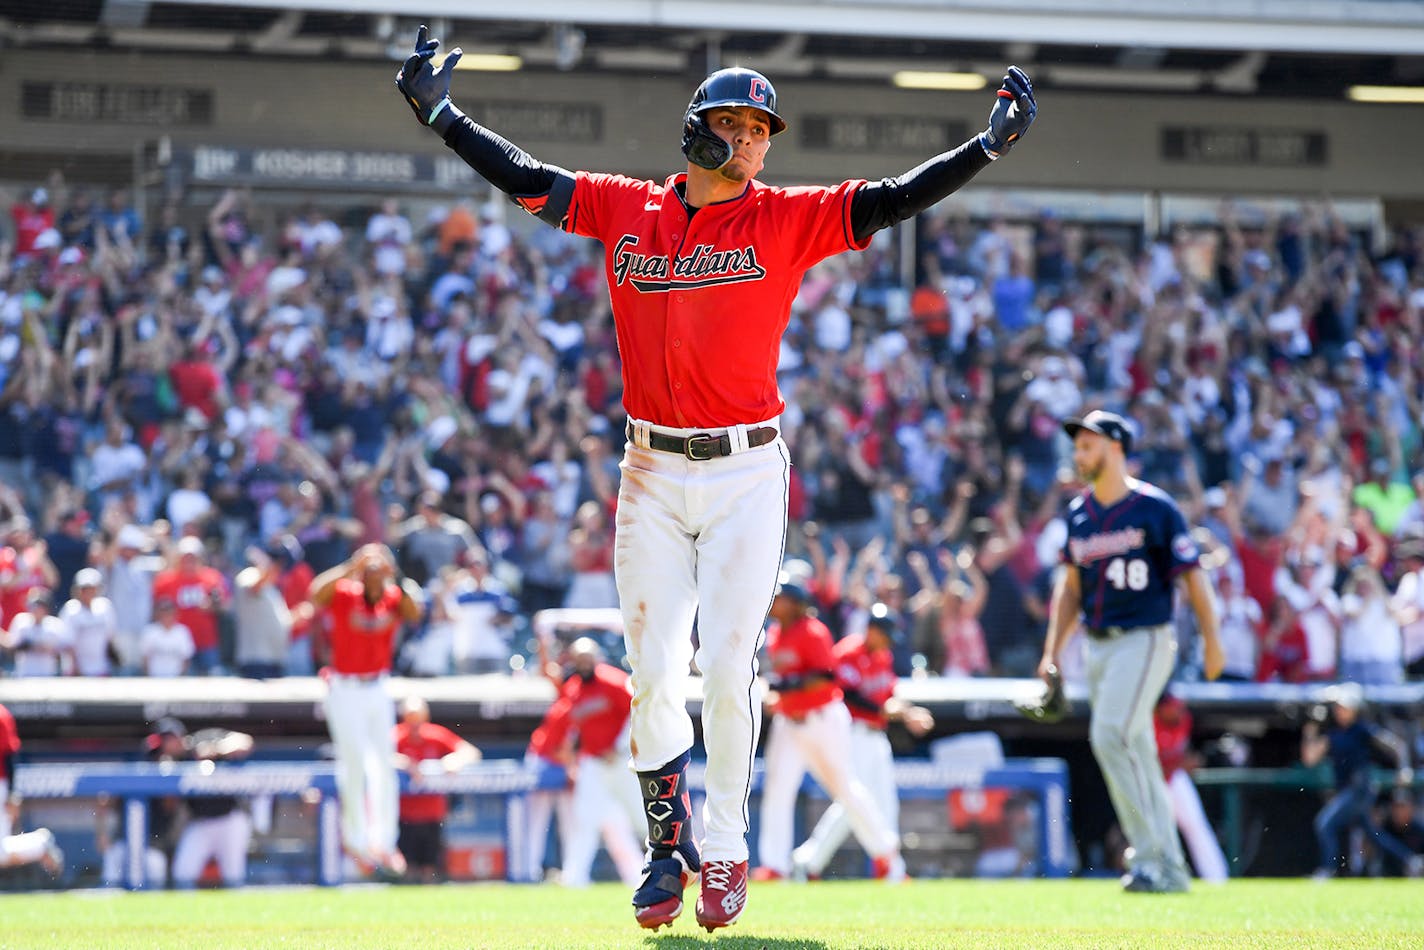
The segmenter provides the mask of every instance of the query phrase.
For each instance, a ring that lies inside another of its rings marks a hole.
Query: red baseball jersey
[[[162,571],[155,577],[153,591],[154,601],[170,600],[176,605],[175,618],[190,629],[196,650],[217,648],[219,638],[217,614],[212,607],[214,600],[225,598],[226,587],[222,574],[212,567],[200,567],[190,575],[176,569]]]
[[[1169,778],[1184,765],[1189,749],[1192,726],[1192,717],[1184,702],[1175,696],[1164,696],[1154,711],[1154,729],[1159,759],[1164,777]]]
[[[560,688],[560,696],[550,714],[555,717],[567,716],[568,728],[577,732],[578,754],[601,757],[612,750],[629,717],[632,698],[628,675],[620,669],[600,662],[595,668],[594,675],[587,683],[578,676],[569,676]]]
[[[402,622],[399,610],[402,594],[400,587],[392,584],[386,586],[381,596],[373,603],[366,601],[364,583],[354,579],[343,579],[336,582],[330,605],[331,667],[336,673],[350,675],[368,675],[389,671],[395,635]]]
[[[528,748],[529,752],[549,760],[555,760],[569,732],[569,709],[567,704],[562,704],[557,700],[551,705],[540,725],[532,733]]]
[[[8,771],[8,757],[17,753],[20,748],[20,743],[17,727],[12,714],[4,705],[0,703],[0,781],[10,782],[12,778]]]
[[[815,709],[844,698],[841,690],[832,678],[837,664],[833,648],[833,638],[828,628],[817,618],[806,615],[786,627],[774,623],[768,631],[767,652],[771,676],[776,680],[785,681],[815,674],[827,674],[801,687],[780,690],[775,712],[798,719]]]
[[[869,244],[854,239],[850,218],[851,198],[864,181],[847,181],[836,187],[775,188],[753,180],[738,198],[705,206],[691,216],[675,186],[687,179],[681,172],[662,183],[579,171],[564,227],[571,232],[599,239],[605,245],[605,266],[622,366],[624,406],[631,417],[670,427],[720,427],[764,421],[779,415],[785,407],[776,380],[780,341],[804,272],[828,256]]]
[[[462,742],[461,738],[447,728],[437,724],[426,722],[412,726],[401,722],[393,728],[397,753],[416,761],[439,759],[459,748]],[[402,822],[436,822],[444,819],[448,811],[448,797],[444,794],[403,794],[400,799],[399,817]]]
[[[837,680],[845,692],[853,691],[876,706],[876,710],[866,709],[856,703],[847,703],[852,718],[879,729],[885,729],[888,720],[884,712],[885,703],[893,696],[897,681],[893,668],[893,653],[890,649],[871,650],[867,645],[864,633],[848,636],[834,645],[833,651],[836,662],[835,671]]]

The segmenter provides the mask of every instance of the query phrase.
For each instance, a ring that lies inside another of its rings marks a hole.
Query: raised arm
[[[473,121],[453,104],[449,93],[454,67],[463,54],[458,46],[445,57],[437,71],[431,61],[440,44],[440,40],[430,38],[427,26],[421,25],[417,33],[415,49],[397,74],[396,85],[421,123],[438,133],[446,144],[487,181],[507,194],[528,211],[551,225],[560,226],[573,196],[574,175],[564,169],[538,161],[522,149]]]
[[[1036,115],[1036,105],[1031,80],[1018,66],[1010,66],[997,93],[987,129],[949,152],[942,153],[898,177],[867,184],[857,191],[851,203],[851,220],[856,239],[861,242],[876,231],[913,217],[959,189],[991,162],[1005,154],[1029,129]]]

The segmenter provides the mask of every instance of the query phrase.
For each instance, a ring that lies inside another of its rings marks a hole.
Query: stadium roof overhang
[[[519,56],[524,68],[702,75],[709,66],[748,61],[779,77],[876,82],[902,69],[971,71],[996,81],[1006,62],[1019,62],[1045,87],[1291,97],[1338,98],[1350,84],[1424,85],[1424,4],[1402,0],[1198,0],[1190,5],[1174,0],[785,0],[528,0],[502,8],[461,0],[425,0],[417,14],[395,0],[210,0],[75,0],[60,4],[23,2],[0,13],[0,47],[61,46],[265,56],[324,56],[358,59],[401,59],[417,22],[430,22],[435,31],[471,51]]]

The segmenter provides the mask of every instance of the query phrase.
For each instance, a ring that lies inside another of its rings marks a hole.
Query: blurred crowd
[[[411,675],[526,671],[530,616],[546,607],[614,607],[612,528],[623,432],[621,383],[599,245],[509,217],[506,204],[454,201],[415,215],[394,198],[373,209],[274,205],[243,191],[227,191],[208,209],[166,203],[141,216],[126,192],[67,186],[58,176],[0,201],[0,497],[0,663],[10,675],[308,675],[324,658],[323,629],[305,599],[309,581],[368,541],[386,542],[427,597],[426,618],[406,635],[397,668]],[[1097,406],[1124,412],[1138,425],[1133,467],[1182,503],[1220,591],[1230,679],[1386,683],[1424,677],[1424,454],[1420,426],[1424,227],[1371,240],[1322,208],[1275,216],[1223,212],[1214,226],[1149,233],[1062,220],[1047,210],[1032,220],[971,220],[950,202],[917,221],[914,281],[905,281],[894,235],[820,265],[803,282],[782,347],[783,430],[794,460],[787,556],[800,560],[823,617],[839,636],[860,631],[875,602],[896,612],[898,672],[926,676],[1031,676],[1041,651],[1051,574],[1066,535],[1060,512],[1078,486],[1060,419]],[[1197,675],[1189,619],[1180,676]]]

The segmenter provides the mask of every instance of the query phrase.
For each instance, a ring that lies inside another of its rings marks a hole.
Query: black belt
[[[1102,641],[1114,639],[1123,635],[1144,630],[1149,630],[1162,625],[1158,624],[1129,627],[1117,626],[1097,627],[1085,626],[1084,629],[1090,639]]]
[[[648,447],[654,450],[682,455],[690,460],[701,461],[733,455],[730,436],[725,433],[718,435],[699,433],[684,437],[666,435],[650,429],[648,433]],[[755,448],[771,443],[779,434],[775,427],[766,426],[747,430],[748,448]],[[633,422],[629,421],[624,428],[627,438],[635,443]]]

